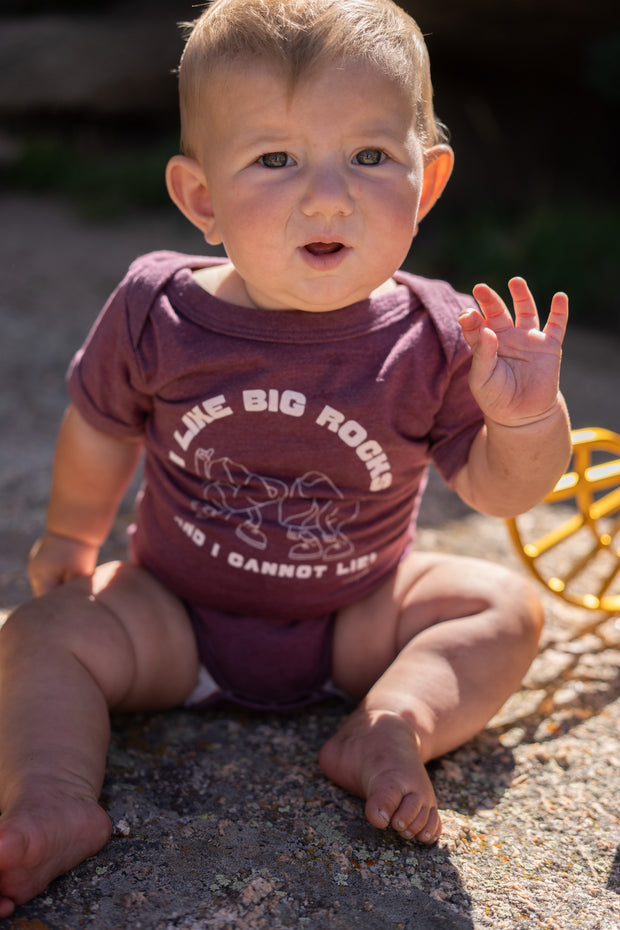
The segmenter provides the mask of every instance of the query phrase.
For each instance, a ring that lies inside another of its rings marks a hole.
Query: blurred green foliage
[[[604,99],[616,105],[620,103],[620,30],[593,40],[585,49],[584,83]]]
[[[539,202],[528,201],[521,208],[501,202],[481,212],[470,210],[450,211],[447,200],[437,208],[442,215],[436,218],[437,227],[425,242],[424,220],[419,235],[414,242],[407,267],[419,274],[447,279],[458,289],[468,293],[477,281],[484,281],[507,297],[507,281],[516,274],[525,277],[537,299],[543,316],[554,293],[561,289],[569,294],[571,321],[620,334],[620,310],[618,306],[618,290],[620,283],[620,213],[615,202],[603,202],[584,197],[560,197]]]
[[[176,138],[157,139],[149,145],[142,142],[126,142],[119,138],[103,139],[94,131],[86,131],[76,135],[66,129],[27,134],[23,139],[14,157],[0,168],[0,184],[6,189],[58,194],[68,197],[85,215],[103,220],[117,218],[128,209],[137,208],[147,209],[161,207],[167,203],[164,175],[165,166],[169,157],[177,151]]]

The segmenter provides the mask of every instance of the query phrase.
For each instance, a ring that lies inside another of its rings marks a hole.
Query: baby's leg
[[[196,682],[198,662],[191,624],[181,603],[144,570],[116,563],[99,568],[93,579],[76,580],[20,607],[9,618],[0,632],[0,907],[0,919],[43,890],[51,880],[102,848],[112,831],[110,821],[97,802],[103,780],[109,736],[109,709],[130,710],[170,707],[183,701]]]
[[[334,683],[362,703],[321,750],[320,763],[326,775],[346,789],[366,799],[366,817],[376,827],[391,825],[404,837],[433,843],[442,832],[436,799],[424,763],[455,748],[479,732],[517,687],[536,653],[542,622],[542,609],[534,590],[525,580],[499,566],[476,560],[415,552],[403,562],[391,580],[371,596],[339,612],[335,631],[333,673]]]

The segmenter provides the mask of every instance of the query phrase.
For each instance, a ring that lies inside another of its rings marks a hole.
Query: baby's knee
[[[48,594],[26,601],[13,610],[6,619],[0,630],[0,653],[5,654],[17,648],[28,648],[30,641],[39,645],[49,641],[59,645],[64,639],[63,631],[69,624],[79,602],[88,603],[88,593],[77,591],[67,598],[68,592],[64,587],[56,589]]]
[[[4,655],[18,649],[23,657],[31,650],[39,655],[44,654],[46,647],[50,652],[67,650],[79,655],[101,646],[113,635],[120,636],[118,621],[108,609],[103,606],[93,594],[92,579],[86,577],[74,579],[55,588],[48,593],[25,602],[18,607],[10,614],[0,632],[0,652]]]
[[[506,622],[509,633],[533,656],[537,650],[544,623],[544,608],[536,586],[528,579],[513,570],[501,568],[497,583],[497,609]]]
[[[527,636],[535,651],[537,650],[544,624],[544,606],[537,590],[531,582],[521,578],[523,594],[524,615],[523,620],[524,635]]]

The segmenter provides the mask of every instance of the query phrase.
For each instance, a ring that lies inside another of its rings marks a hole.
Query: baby
[[[415,520],[430,461],[462,499],[481,512],[504,517],[528,510],[550,490],[570,460],[570,425],[558,385],[568,298],[558,293],[542,330],[533,299],[522,278],[510,281],[514,318],[498,295],[481,283],[473,290],[478,306],[446,285],[398,271],[421,221],[439,198],[451,174],[454,156],[434,115],[427,52],[415,22],[389,0],[216,0],[193,25],[179,68],[183,153],[169,160],[166,183],[172,200],[211,244],[223,243],[226,260],[159,251],[135,261],[72,363],[69,379],[71,403],[60,429],[45,533],[32,552],[30,570],[35,599],[15,610],[0,634],[0,918],[44,889],[51,880],[99,850],[111,835],[110,819],[98,803],[109,740],[109,713],[210,706],[224,699],[254,708],[291,709],[340,692],[357,706],[323,748],[318,761],[327,778],[364,799],[367,821],[430,845],[442,827],[425,763],[476,735],[517,687],[536,652],[543,611],[527,582],[498,565],[413,549]],[[98,553],[142,454],[146,471],[127,562],[98,565]]]

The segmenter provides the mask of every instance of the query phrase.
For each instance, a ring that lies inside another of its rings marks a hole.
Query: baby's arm
[[[74,406],[70,406],[61,425],[56,450],[50,500],[48,508],[45,533],[33,548],[29,563],[30,580],[35,594],[40,595],[73,578],[91,574],[96,566],[99,549],[108,534],[119,506],[140,458],[143,444],[138,440],[120,440],[97,431],[87,423]]]
[[[498,295],[485,285],[478,285],[473,292],[481,310],[468,310],[460,316],[461,327],[473,354],[470,385],[485,417],[485,424],[472,445],[467,463],[457,476],[454,487],[466,502],[479,511],[502,517],[514,516],[531,508],[550,491],[567,466],[571,452],[570,426],[565,404],[559,389],[561,351],[568,315],[568,300],[565,294],[555,294],[545,328],[540,330],[536,307],[524,279],[514,278],[509,284],[515,310],[515,321]]]

